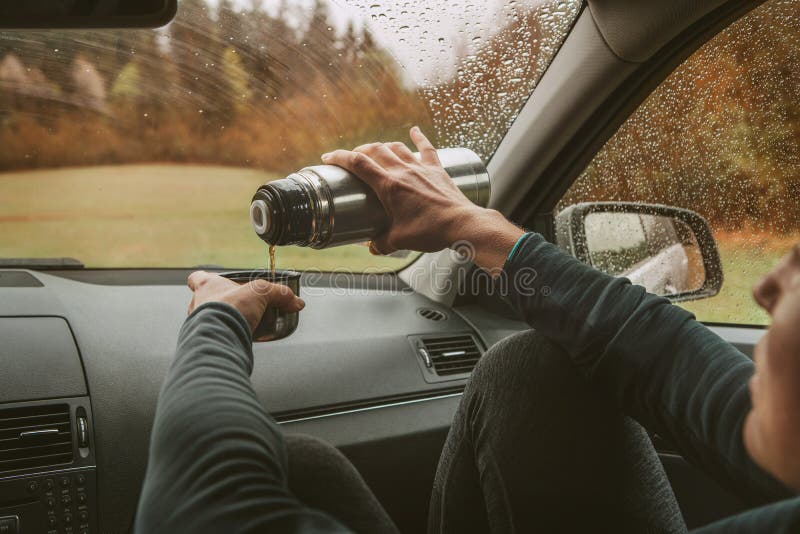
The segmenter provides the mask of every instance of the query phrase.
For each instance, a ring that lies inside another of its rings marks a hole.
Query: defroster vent
[[[468,373],[472,371],[482,354],[480,347],[473,336],[469,334],[462,334],[443,337],[423,337],[418,340],[418,351],[426,366],[432,369],[438,376],[447,376]]]
[[[430,308],[420,308],[416,311],[418,315],[426,319],[433,321],[441,321],[447,319],[447,315],[443,312]]]
[[[70,418],[70,410],[67,404],[34,405],[0,410],[0,473],[26,469],[47,467],[68,464],[73,461],[73,451]]]

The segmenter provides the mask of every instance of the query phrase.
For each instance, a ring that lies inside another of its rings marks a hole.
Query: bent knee
[[[474,369],[467,390],[487,392],[491,390],[493,399],[502,394],[547,395],[551,393],[560,394],[565,389],[585,388],[585,381],[567,354],[562,348],[532,329],[511,336],[502,340],[487,350]]]
[[[347,462],[346,458],[337,448],[325,441],[313,436],[304,434],[286,434],[285,438],[287,451],[290,463],[294,463],[301,462],[307,465],[313,463],[322,465]]]

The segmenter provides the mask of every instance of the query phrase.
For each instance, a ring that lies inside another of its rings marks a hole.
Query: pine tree
[[[213,126],[227,118],[233,106],[228,96],[220,91],[220,87],[225,85],[221,66],[224,52],[226,48],[225,43],[219,38],[217,25],[211,16],[206,0],[183,0],[180,5],[178,17],[170,26],[170,53],[177,70],[177,84],[175,100],[178,104],[203,117],[206,123]]]
[[[316,0],[309,21],[308,26],[303,36],[301,45],[306,48],[304,55],[306,71],[301,77],[302,81],[309,82],[319,77],[330,79],[337,77],[336,69],[338,50],[337,36],[330,18],[328,4],[322,0]]]

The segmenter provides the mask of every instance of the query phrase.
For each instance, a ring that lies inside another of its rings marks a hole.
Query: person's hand
[[[321,156],[324,163],[342,167],[359,177],[374,190],[390,218],[390,225],[387,231],[373,240],[369,248],[375,254],[387,254],[402,249],[431,252],[454,247],[472,249],[476,263],[487,268],[501,267],[507,254],[522,232],[497,212],[476,206],[458,189],[441,164],[435,148],[417,126],[410,131],[412,141],[420,152],[420,160],[402,143],[376,143],[360,146],[352,151],[338,150]]]
[[[187,312],[191,313],[194,309],[208,302],[222,302],[230,305],[239,311],[248,323],[252,333],[258,325],[268,305],[289,312],[296,312],[301,310],[305,305],[304,301],[293,294],[289,287],[279,284],[274,284],[264,280],[258,279],[245,284],[240,284],[218,275],[202,271],[193,272],[188,278],[187,285],[194,293]]]

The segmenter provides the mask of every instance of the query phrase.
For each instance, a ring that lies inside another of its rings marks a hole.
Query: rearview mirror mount
[[[177,11],[177,0],[0,0],[0,29],[108,28],[150,28],[162,26],[171,21]]]
[[[581,261],[611,275],[627,277],[635,284],[644,286],[649,292],[669,298],[673,302],[693,300],[714,296],[720,291],[723,281],[722,265],[716,243],[706,220],[694,211],[660,205],[620,202],[597,202],[572,205],[556,216],[556,233],[558,245]]]

